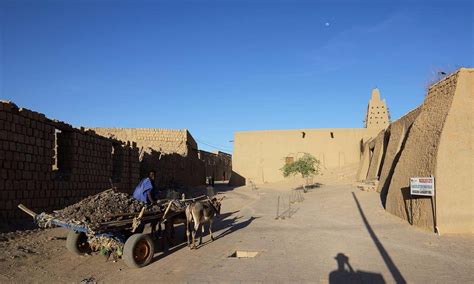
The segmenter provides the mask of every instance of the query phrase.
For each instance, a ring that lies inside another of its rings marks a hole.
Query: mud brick
[[[23,199],[24,197],[23,190],[17,190],[15,193],[15,198],[18,199]]]
[[[8,169],[8,179],[14,180],[16,175],[14,170],[10,169]]]
[[[9,151],[6,151],[5,154],[5,159],[8,160],[12,160],[13,158],[13,152]],[[7,141],[6,145],[5,144],[4,142],[4,146],[5,146],[8,145],[10,144]],[[8,149],[9,147],[7,146],[8,147],[4,147],[4,149]]]
[[[10,200],[11,200],[15,199],[16,191],[14,190],[9,190],[8,193],[8,197],[6,197]]]
[[[3,162],[3,168],[6,169],[11,169],[11,162],[10,160],[6,160],[4,161]]]
[[[43,122],[47,119],[46,118],[44,114],[38,114],[38,121]]]
[[[15,142],[11,142],[10,141],[9,146],[10,151],[16,152],[17,150],[17,144]]]
[[[9,135],[8,131],[4,130],[0,130],[0,140],[6,140],[8,139],[8,135]]]
[[[0,180],[0,192],[4,191],[5,189],[5,180],[1,179]]]
[[[28,180],[30,180],[32,177],[32,173],[29,171],[23,171],[23,179]]]
[[[30,120],[27,116],[26,118],[25,116],[23,125],[25,126],[25,132],[27,127],[28,128],[31,127],[31,118]]]
[[[5,207],[7,210],[11,210],[13,208],[13,204],[11,200],[7,200],[5,206]]]

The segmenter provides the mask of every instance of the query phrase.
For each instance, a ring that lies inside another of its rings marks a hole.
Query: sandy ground
[[[147,282],[263,282],[362,283],[428,283],[474,283],[474,236],[440,236],[418,229],[387,213],[381,208],[378,193],[360,191],[350,185],[324,185],[298,197],[304,196],[304,201],[292,204],[290,216],[285,212],[285,219],[275,220],[278,195],[281,203],[280,213],[287,209],[291,186],[287,184],[268,184],[253,190],[247,187],[233,189],[221,187],[227,197],[223,202],[222,214],[214,232],[217,239],[211,243],[208,236],[204,236],[204,244],[196,250],[189,250],[183,242],[165,253],[159,251],[150,265],[141,269],[129,269],[122,261],[112,262],[99,255],[79,256],[69,253],[64,247],[67,231],[60,229],[39,230],[4,235],[0,242],[0,282],[79,282],[83,281],[140,283]],[[259,251],[255,258],[239,259],[228,257],[236,250]],[[184,233],[178,228],[178,234]]]

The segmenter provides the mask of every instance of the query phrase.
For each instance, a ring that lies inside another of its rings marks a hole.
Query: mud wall
[[[125,192],[130,192],[139,178],[138,148],[134,145],[114,139],[109,139],[98,135],[93,132],[75,128],[65,123],[46,118],[45,115],[22,108],[18,108],[15,104],[7,102],[0,102],[0,218],[14,218],[26,216],[15,207],[20,203],[38,212],[47,211],[58,209],[75,202],[89,195],[97,193],[111,187],[110,178],[114,181],[114,186]]]
[[[381,165],[382,159],[385,154],[385,130],[383,130],[379,132],[379,133],[373,141],[374,145],[373,150],[370,161],[370,165],[368,170],[367,177],[368,180],[374,180],[379,178],[379,170]]]
[[[140,149],[140,176],[145,177],[150,169],[157,170],[157,185],[160,187],[183,187],[201,185],[205,183],[205,168],[204,164],[198,157],[198,151],[197,144],[189,132],[185,129],[176,130],[172,129],[134,128],[90,128],[97,133],[107,137],[111,137],[123,140],[135,141]]]
[[[382,164],[377,191],[380,192],[383,205],[385,206],[386,197],[393,172],[397,164],[405,141],[408,133],[414,121],[420,112],[421,107],[418,107],[392,123],[386,131],[386,138],[388,142],[385,152],[385,156]]]
[[[462,69],[458,75],[457,84],[454,96],[444,124],[439,142],[435,172],[437,192],[437,204],[438,226],[441,233],[447,232],[464,233],[474,234],[474,198],[473,181],[474,171],[473,167],[474,163],[474,119],[473,115],[474,105],[474,69]]]
[[[357,181],[361,181],[366,180],[368,171],[370,164],[372,154],[371,151],[370,147],[371,141],[373,139],[370,139],[366,141],[365,140],[361,140],[360,144],[361,158],[356,176]]]
[[[376,136],[380,129],[369,129],[363,128],[343,129],[340,128],[336,129],[311,129],[256,131],[236,132],[234,136],[233,175],[235,178],[233,182],[245,183],[251,180],[255,183],[276,182],[284,179],[281,169],[287,160],[296,160],[306,152],[311,154],[320,160],[322,168],[330,169],[342,167],[360,162],[360,142],[361,140]]]
[[[420,197],[410,196],[409,177],[435,176],[438,211],[437,209],[438,226],[442,232],[453,233],[472,232],[473,209],[472,188],[472,159],[473,155],[472,142],[472,78],[473,74],[472,69],[461,69],[459,71],[431,86],[418,115],[409,130],[407,138],[402,144],[398,161],[395,166],[388,188],[386,203],[386,210],[395,215],[407,220],[412,224],[430,230],[434,230],[434,214],[432,200],[428,197]]]

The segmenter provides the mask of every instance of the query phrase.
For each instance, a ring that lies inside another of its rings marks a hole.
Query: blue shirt
[[[143,179],[142,179],[135,189],[134,194],[133,192],[133,197],[138,200],[145,203],[148,203],[149,201],[147,197],[147,193],[152,190],[153,190],[153,185],[150,179],[151,178],[145,178]]]

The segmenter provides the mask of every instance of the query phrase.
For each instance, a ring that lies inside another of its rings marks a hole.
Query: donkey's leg
[[[202,239],[205,232],[205,225],[204,222],[201,226],[201,231],[199,245],[203,244],[202,243]]]
[[[214,239],[212,231],[212,225],[213,221],[211,218],[209,221],[209,230],[211,241],[214,241]]]
[[[186,233],[187,243],[188,247],[191,247],[190,242],[190,225],[191,225],[188,219],[186,222]]]
[[[197,222],[195,222],[193,231],[192,232],[192,248],[195,249],[196,249],[195,240],[196,234],[199,228],[199,225],[201,225]]]

